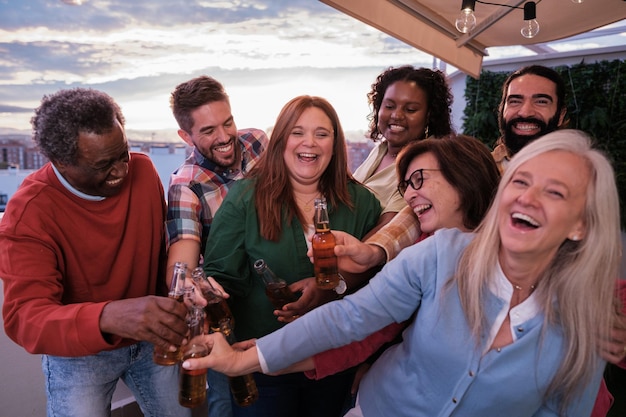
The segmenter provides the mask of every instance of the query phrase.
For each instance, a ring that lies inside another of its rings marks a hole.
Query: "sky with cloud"
[[[368,107],[366,95],[378,74],[387,67],[407,64],[432,67],[434,58],[316,0],[84,0],[81,6],[67,5],[71,0],[0,0],[0,132],[7,128],[29,131],[31,115],[43,96],[64,88],[89,87],[106,91],[118,101],[126,117],[128,130],[146,130],[168,135],[177,127],[169,107],[169,94],[177,84],[202,74],[213,76],[224,84],[230,96],[234,115],[239,127],[270,128],[283,105],[290,99],[301,94],[319,95],[328,99],[336,108],[345,130],[367,130]],[[520,56],[531,54],[527,49],[513,48],[489,48],[490,57]],[[559,50],[591,46],[577,42],[560,44]],[[448,65],[447,72],[456,71]]]
[[[270,128],[283,104],[296,95],[309,94],[326,97],[336,107],[346,130],[366,130],[368,109],[366,94],[375,78],[385,67],[406,64],[431,67],[433,58],[315,0],[245,0],[225,1],[203,0],[86,0],[82,6],[70,6],[59,0],[0,0],[0,127],[29,130],[31,114],[43,95],[65,88],[87,86],[105,91],[117,100],[125,113],[128,129],[154,130],[176,128],[168,103],[170,91],[179,83],[201,74],[211,75],[223,83],[228,91],[238,127]]]

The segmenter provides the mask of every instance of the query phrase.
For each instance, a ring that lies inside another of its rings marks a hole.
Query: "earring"
[[[429,129],[428,125],[427,125],[424,132],[424,137],[425,139],[428,138],[429,134]]]
[[[578,235],[575,235],[569,239],[576,242],[581,240],[580,236]]]

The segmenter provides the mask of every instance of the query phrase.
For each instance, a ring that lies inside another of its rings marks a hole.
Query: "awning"
[[[533,45],[561,39],[589,31],[621,20],[626,19],[626,0],[587,0],[582,3],[575,3],[571,0],[539,0],[536,5],[536,18],[540,26],[539,34],[531,39],[524,38],[520,32],[524,19],[523,7],[527,0],[518,0],[492,1],[491,3],[506,4],[516,8],[476,3],[475,10],[477,25],[471,33],[461,34],[455,27],[455,21],[461,10],[461,0],[319,0],[324,3],[420,50],[432,55],[474,77],[478,77],[481,70],[483,57],[487,55],[486,48],[498,46]]]

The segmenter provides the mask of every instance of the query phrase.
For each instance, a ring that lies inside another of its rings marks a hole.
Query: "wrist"
[[[380,246],[374,243],[367,243],[372,249],[372,255],[370,258],[371,260],[369,266],[371,268],[384,265],[387,260],[387,254],[384,249]]]

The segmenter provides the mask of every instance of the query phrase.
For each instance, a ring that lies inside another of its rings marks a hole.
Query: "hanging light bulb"
[[[531,38],[535,37],[538,33],[540,29],[539,24],[536,19],[536,2],[530,1],[524,4],[524,24],[521,29],[521,34],[526,38]]]
[[[476,24],[476,18],[474,14],[474,11],[476,0],[462,0],[461,14],[457,18],[455,22],[455,26],[458,31],[462,33],[466,33],[470,32],[475,28]]]

